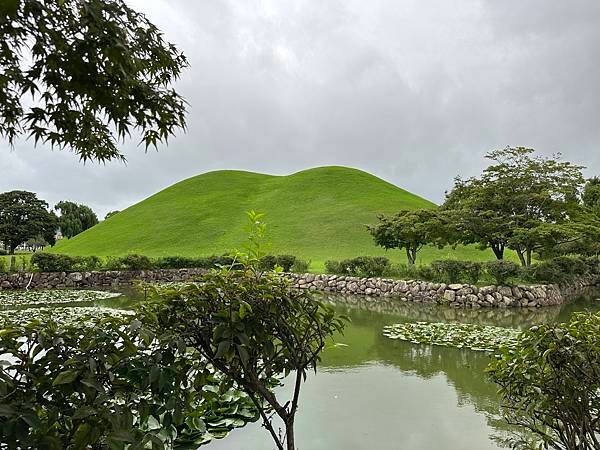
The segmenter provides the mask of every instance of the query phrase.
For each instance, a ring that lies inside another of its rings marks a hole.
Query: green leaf
[[[73,370],[69,370],[61,372],[58,376],[57,376],[53,382],[53,386],[55,386],[73,383],[77,378],[79,375],[79,371]]]

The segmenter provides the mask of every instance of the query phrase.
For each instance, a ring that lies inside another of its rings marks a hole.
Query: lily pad
[[[434,345],[459,348],[467,348],[475,351],[494,352],[504,346],[511,347],[515,345],[521,332],[516,329],[482,325],[455,323],[442,323],[414,322],[397,324],[384,327],[383,335],[391,339],[396,339],[418,344]]]

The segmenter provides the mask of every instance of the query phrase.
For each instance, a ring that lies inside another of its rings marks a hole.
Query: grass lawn
[[[324,262],[329,259],[341,259],[363,255],[386,255],[394,262],[406,262],[405,254],[399,251],[388,252],[375,246],[366,228],[366,224],[376,224],[378,214],[391,214],[401,209],[434,208],[433,203],[362,171],[341,167],[321,167],[300,172],[287,176],[275,176],[239,171],[220,171],[203,174],[180,182],[127,209],[70,240],[61,240],[52,251],[75,255],[117,256],[131,253],[139,253],[154,257],[175,255],[186,256],[203,256],[223,253],[241,246],[245,238],[245,212],[251,209],[266,213],[270,246],[267,251],[273,254],[292,254],[311,262],[311,271],[324,271]],[[437,259],[450,258],[474,260],[494,259],[491,251],[482,252],[473,247],[461,247],[454,249],[425,248],[419,254],[418,263],[425,264]]]

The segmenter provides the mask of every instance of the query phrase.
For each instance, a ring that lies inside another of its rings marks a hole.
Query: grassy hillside
[[[76,255],[116,256],[131,253],[142,253],[151,256],[182,255],[188,256],[218,254],[239,246],[244,239],[245,211],[252,209],[265,213],[269,229],[268,239],[271,243],[270,253],[278,254],[287,253],[311,260],[315,270],[321,269],[325,260],[367,255],[385,255],[385,251],[374,246],[365,225],[376,223],[378,213],[391,213],[403,209],[436,207],[432,203],[369,174],[355,169],[340,167],[321,167],[300,172],[287,176],[275,176],[239,171],[219,171],[203,174],[180,182],[127,209],[70,240],[62,240],[53,251]],[[440,258],[491,259],[491,254],[470,248],[438,250],[426,247],[420,257],[423,263]],[[405,262],[404,255],[397,251],[386,253],[392,260]]]

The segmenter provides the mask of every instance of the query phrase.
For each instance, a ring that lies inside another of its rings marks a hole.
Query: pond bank
[[[317,291],[398,298],[403,301],[440,304],[461,308],[481,308],[532,307],[559,305],[600,283],[599,277],[585,276],[567,285],[541,285],[491,286],[478,287],[473,285],[437,283],[417,280],[399,280],[376,278],[362,278],[332,275],[298,274],[286,274],[296,288]],[[152,282],[182,282],[207,272],[203,269],[161,269],[144,271],[126,271],[31,273],[0,274],[0,289],[45,289],[107,287],[131,284],[135,281]]]

